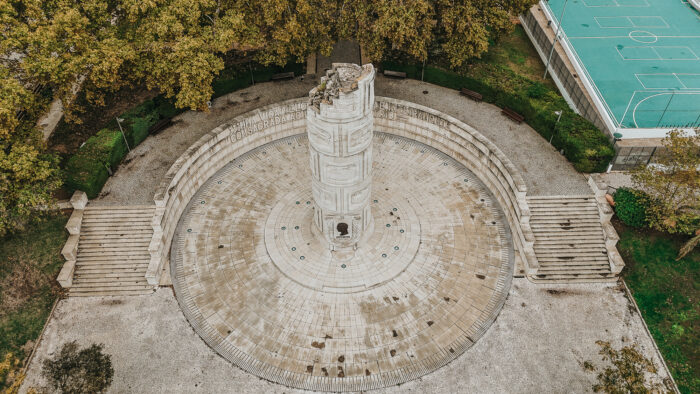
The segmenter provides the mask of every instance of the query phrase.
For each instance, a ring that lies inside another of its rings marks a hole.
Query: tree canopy
[[[640,167],[631,173],[633,183],[650,197],[646,212],[647,219],[652,228],[671,233],[692,234],[700,229],[700,130],[685,132],[679,130],[672,130],[662,141],[664,148],[656,156],[656,162],[652,165]]]
[[[104,93],[118,89],[126,84],[141,83],[175,97],[177,106],[203,110],[212,93],[211,82],[224,66],[222,56],[232,50],[255,50],[257,60],[265,64],[283,64],[290,60],[302,61],[310,54],[317,52],[329,54],[334,43],[341,38],[356,38],[373,61],[380,61],[388,49],[400,50],[420,60],[427,58],[430,45],[439,47],[455,66],[486,51],[490,40],[513,27],[512,19],[533,4],[532,0],[219,0],[0,0],[0,57],[14,75],[51,87],[54,95],[69,103],[77,84],[81,84],[90,99],[99,102]]]
[[[302,61],[313,52],[329,55],[335,42],[344,38],[356,39],[372,61],[380,61],[390,50],[403,52],[415,59],[426,60],[430,48],[437,48],[454,67],[486,51],[490,42],[512,27],[512,19],[537,1],[533,0],[0,0],[0,192],[0,234],[11,220],[50,200],[50,191],[60,185],[55,159],[46,155],[35,126],[36,120],[51,99],[62,99],[67,120],[77,122],[75,95],[80,90],[91,104],[102,104],[106,95],[129,85],[145,86],[173,98],[177,107],[204,111],[213,92],[212,82],[224,67],[224,56],[252,54],[259,63],[282,65],[291,60]]]

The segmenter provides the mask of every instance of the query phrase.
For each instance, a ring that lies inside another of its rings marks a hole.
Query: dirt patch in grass
[[[623,275],[657,344],[682,393],[700,393],[700,250],[696,250],[683,259],[676,261],[677,253],[685,238],[680,236],[674,236],[646,229],[635,229],[627,227],[615,219],[613,223],[620,236],[618,248],[626,264]]]

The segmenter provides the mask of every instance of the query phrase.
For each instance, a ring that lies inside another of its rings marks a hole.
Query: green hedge
[[[484,101],[503,107],[508,107],[523,115],[527,123],[547,140],[552,136],[552,144],[559,150],[564,150],[564,154],[577,170],[583,172],[603,172],[614,155],[613,147],[609,139],[589,121],[574,112],[557,92],[540,83],[518,75],[508,68],[494,65],[476,75],[463,75],[426,65],[423,74],[424,81],[453,89],[467,88],[483,95]],[[382,68],[406,72],[409,78],[420,79],[422,67],[417,64],[407,64],[387,61],[382,63]],[[557,116],[553,113],[560,110],[563,112],[560,122],[556,124]]]
[[[638,190],[625,188],[620,188],[614,193],[615,208],[615,212],[620,220],[627,225],[633,227],[645,227],[647,223],[646,210],[648,203],[648,198],[645,193]]]
[[[126,156],[127,149],[122,135],[118,130],[102,129],[94,136],[90,137],[74,156],[69,159],[66,166],[67,179],[66,184],[71,191],[76,190],[81,190],[86,192],[89,198],[96,198],[110,174],[106,167],[113,168]]]
[[[165,119],[169,119],[185,111],[186,110],[176,108],[173,100],[168,99],[161,95],[148,100],[120,115],[120,118],[124,119],[122,126],[130,146],[132,149],[147,137],[149,128],[161,120]],[[118,127],[115,120],[112,127]]]

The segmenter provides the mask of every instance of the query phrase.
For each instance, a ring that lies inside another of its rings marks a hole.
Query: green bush
[[[109,175],[107,167],[112,168],[119,164],[126,154],[127,150],[124,140],[120,131],[106,129],[102,129],[94,136],[90,137],[74,156],[69,159],[66,166],[66,171],[67,175],[66,184],[70,192],[77,190],[81,190],[87,193],[89,198],[93,198],[98,195]]]
[[[184,111],[175,107],[173,101],[162,96],[158,96],[150,99],[118,116],[123,119],[122,126],[130,147],[132,149],[143,141],[148,136],[150,128],[162,119],[169,119]],[[113,126],[117,128],[116,122],[113,122]]]
[[[546,139],[552,138],[552,144],[559,150],[563,150],[565,156],[579,172],[603,172],[615,154],[610,140],[590,122],[573,111],[559,94],[542,84],[518,75],[511,70],[501,66],[492,66],[473,75],[464,75],[427,65],[423,71],[423,81],[454,89],[466,88],[482,94],[484,101],[503,107],[508,107],[523,115],[527,123]],[[382,68],[406,72],[408,78],[421,79],[421,65],[387,61],[382,64]],[[557,117],[553,112],[563,110],[561,121],[557,124]]]
[[[614,193],[615,208],[615,212],[620,220],[627,225],[633,227],[642,227],[647,224],[646,209],[648,202],[648,198],[645,193],[638,190],[625,188],[620,188]]]

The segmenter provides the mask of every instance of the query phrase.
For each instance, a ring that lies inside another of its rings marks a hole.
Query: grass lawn
[[[63,263],[60,253],[68,233],[63,229],[68,217],[61,214],[54,214],[44,221],[30,226],[23,232],[0,240],[0,334],[0,363],[8,353],[13,353],[15,357],[21,360],[28,356],[43,327],[52,306],[60,291],[55,279]],[[0,376],[0,391],[5,386],[5,376]]]
[[[674,261],[683,239],[652,231],[635,229],[626,227],[618,221],[616,225],[620,238],[618,249],[627,264],[622,275],[630,288],[653,337],[660,349],[682,393],[700,393],[700,250],[696,250],[679,261]]]
[[[490,65],[496,65],[505,66],[514,71],[515,73],[534,81],[542,83],[550,88],[558,91],[551,77],[543,79],[545,69],[544,65],[535,48],[525,32],[524,28],[518,24],[512,33],[503,37],[494,45],[490,47],[487,53],[482,56],[482,58],[474,61],[471,67],[487,67]]]

